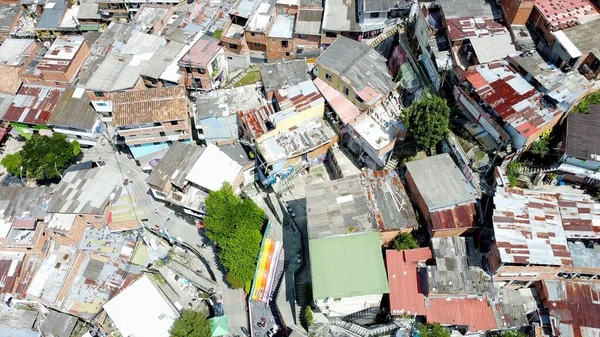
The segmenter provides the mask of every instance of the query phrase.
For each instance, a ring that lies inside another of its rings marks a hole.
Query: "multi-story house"
[[[100,119],[98,115],[91,105],[89,98],[85,93],[85,89],[72,86],[67,87],[58,101],[47,123],[55,132],[63,134],[71,141],[77,141],[84,146],[95,146],[100,138],[105,129],[105,125]]]
[[[180,86],[123,92],[112,95],[113,105],[113,124],[116,128],[117,143],[126,146],[136,160],[142,163],[146,156],[151,155],[161,150],[165,150],[174,142],[191,142],[191,132],[188,111],[188,100],[185,88]]]
[[[427,224],[428,229],[432,237],[444,237],[474,234],[478,223],[477,218],[478,196],[476,191],[448,154],[440,154],[431,157],[406,163],[406,178],[408,187],[421,213]]]
[[[169,149],[146,180],[154,197],[175,206],[182,207],[185,213],[198,217],[204,216],[206,212],[204,203],[210,191],[219,190],[225,182],[231,185],[234,191],[238,192],[244,181],[244,172],[242,167],[226,154],[217,146],[213,144],[203,147],[190,144],[175,143]]]
[[[314,57],[320,55],[321,39],[321,27],[323,16],[323,10],[322,1],[306,0],[301,0],[299,5],[294,32],[295,44],[296,48],[295,52],[296,56]]]
[[[78,31],[78,27],[79,25],[77,19],[78,6],[74,6],[70,1],[64,0],[48,0],[44,5],[37,5],[42,8],[41,14],[35,26],[35,33],[38,38],[45,40],[49,40],[62,35],[72,34]]]
[[[385,166],[395,145],[397,138],[403,138],[406,129],[399,121],[400,111],[400,104],[397,99],[398,95],[396,91],[397,85],[388,72],[385,58],[368,45],[345,37],[340,37],[315,61],[317,78],[315,83],[335,113],[336,117],[331,117],[338,126],[338,132],[342,133],[342,142],[366,165],[374,169]]]
[[[198,90],[207,91],[219,88],[220,83],[227,79],[229,69],[225,55],[225,49],[219,45],[219,41],[209,38],[200,38],[178,62],[179,68],[182,75],[182,84],[189,90]]]
[[[60,36],[48,48],[43,47],[32,57],[26,63],[23,67],[19,75],[24,84],[37,85],[61,88],[65,88],[67,84],[72,83],[83,65],[90,52],[89,48],[83,36]]]
[[[600,258],[600,231],[598,227],[600,219],[600,206],[592,197],[585,194],[570,194],[557,191],[539,191],[509,187],[509,182],[502,169],[496,168],[496,188],[493,217],[494,241],[488,254],[490,269],[494,276],[494,280],[506,282],[507,286],[519,288],[526,287],[539,280],[568,279],[588,280],[600,276],[600,268],[597,262]]]
[[[1,215],[0,222],[0,251],[5,252],[10,252],[29,253],[42,256],[47,248],[45,244],[47,238],[42,234],[44,226],[47,221],[47,214],[46,209],[50,200],[52,189],[51,187],[0,187],[0,194]]]

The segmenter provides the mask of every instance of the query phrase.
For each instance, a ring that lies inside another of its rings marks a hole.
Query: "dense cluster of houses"
[[[311,293],[318,325],[324,321],[362,336],[386,335],[399,326],[367,326],[355,322],[383,306],[396,318],[417,316],[470,333],[529,326],[531,335],[590,337],[600,333],[600,264],[600,204],[595,197],[556,187],[543,189],[512,187],[505,166],[562,123],[561,160],[552,167],[558,181],[596,186],[600,178],[600,106],[592,105],[588,114],[568,114],[587,95],[598,89],[600,70],[600,8],[591,0],[443,0],[419,3],[383,0],[259,0],[217,1],[45,0],[0,1],[0,143],[10,134],[21,141],[39,135],[61,134],[87,148],[109,143],[148,172],[145,182],[153,198],[197,221],[206,215],[205,198],[228,182],[237,194],[251,186],[283,186],[327,161],[336,179],[306,186],[306,238],[310,257]],[[21,177],[8,177],[0,190],[0,336],[37,331],[43,336],[76,336],[81,322],[94,323],[108,316],[122,336],[166,335],[182,307],[193,306],[190,293],[174,293],[141,271],[170,251],[165,242],[141,229],[145,210],[124,172],[98,162],[77,163],[61,175],[61,181],[52,186],[25,187]],[[443,153],[407,162],[398,170],[408,132],[402,117],[403,109],[427,93],[445,91],[454,95],[465,132],[486,151],[507,159],[494,172],[494,185],[486,190],[472,166],[472,160],[449,134]],[[268,302],[276,295],[286,264],[282,236],[274,225],[265,232],[255,280],[248,299],[251,315],[269,315]],[[157,268],[165,281],[176,289],[185,280],[211,290],[215,282],[193,273],[181,262]],[[398,251],[387,248],[396,236],[414,231],[431,239],[425,247]],[[212,298],[214,336],[229,334],[219,298]],[[252,65],[260,75],[258,83],[234,86]],[[258,327],[270,334],[278,323],[260,321]],[[148,325],[143,316],[158,318]]]

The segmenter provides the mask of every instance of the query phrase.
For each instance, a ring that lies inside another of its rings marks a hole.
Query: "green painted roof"
[[[229,330],[228,321],[226,316],[221,316],[217,317],[214,317],[210,319],[209,320],[210,324],[211,336],[213,337],[227,335],[229,334]]]
[[[380,239],[377,232],[355,234],[320,238],[309,240],[313,296],[315,300],[322,300],[328,297],[339,298],[389,293],[389,288],[384,265]]]

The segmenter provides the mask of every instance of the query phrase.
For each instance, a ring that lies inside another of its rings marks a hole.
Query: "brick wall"
[[[263,51],[263,52],[267,50],[266,41],[266,37],[264,33],[260,32],[245,32],[244,36],[249,49],[255,51]]]
[[[319,50],[321,41],[321,36],[319,35],[302,35],[296,34],[295,37],[295,44],[297,49],[303,48],[302,49],[303,52],[314,51]]]
[[[267,37],[266,41],[267,47],[267,58],[269,62],[280,60],[287,60],[295,58],[295,46],[294,39],[270,38]],[[287,47],[283,45],[287,42]]]
[[[41,75],[27,74],[22,73],[26,66],[24,66],[20,74],[22,81],[27,84],[34,85],[48,86],[50,87],[63,88],[74,79],[76,74],[78,73],[89,54],[90,53],[88,45],[84,42],[78,51],[71,63],[65,71],[54,71],[42,70]],[[26,65],[30,62],[27,62]]]
[[[552,28],[549,22],[546,21],[546,19],[539,11],[535,6],[531,13],[531,19],[529,20],[535,27],[539,29],[543,36],[546,40],[549,46],[553,45],[555,39],[552,33]]]
[[[503,8],[506,19],[510,25],[524,25],[527,21],[531,13],[534,6],[534,0],[504,0],[502,8]]]
[[[322,32],[321,37],[321,43],[324,44],[330,44],[334,42],[337,38],[337,37],[341,35],[339,32]],[[334,37],[329,37],[328,38],[327,33],[332,34],[336,34],[336,36]]]

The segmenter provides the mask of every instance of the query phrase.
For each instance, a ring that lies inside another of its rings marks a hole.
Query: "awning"
[[[229,334],[229,330],[228,321],[226,316],[221,316],[217,317],[214,317],[210,319],[209,320],[210,324],[211,336],[213,337],[227,335]]]

